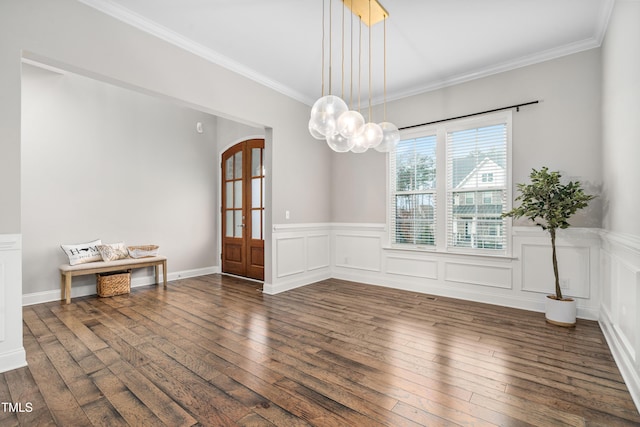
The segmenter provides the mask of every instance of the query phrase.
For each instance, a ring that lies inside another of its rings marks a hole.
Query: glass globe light
[[[382,142],[383,134],[382,128],[378,124],[369,122],[370,123],[365,124],[362,134],[367,148],[373,148],[377,146]]]
[[[336,134],[328,136],[326,139],[328,144],[331,149],[337,152],[342,153],[347,152],[353,147],[354,141],[341,135],[340,133],[336,133]]]
[[[337,121],[339,116],[348,110],[346,103],[339,97],[332,95],[327,95],[317,100],[311,110],[311,125],[316,131],[325,136],[331,135],[337,132]]]
[[[369,147],[367,146],[364,135],[364,132],[362,132],[357,135],[351,138],[353,145],[351,149],[352,153],[362,153],[366,152]]]
[[[309,126],[308,126],[310,134],[316,139],[320,140],[324,140],[326,139],[325,135],[324,135],[319,132],[313,127],[313,123],[311,119],[309,122]]]
[[[392,151],[400,140],[400,133],[397,127],[393,124],[389,122],[383,122],[378,125],[381,127],[383,134],[382,142],[374,148],[379,152],[388,152]]]
[[[337,131],[343,136],[347,138],[351,138],[361,132],[365,122],[364,117],[358,111],[350,110],[340,115],[338,119],[337,126]]]

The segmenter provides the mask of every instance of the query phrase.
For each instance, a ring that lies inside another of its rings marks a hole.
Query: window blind
[[[436,242],[436,151],[437,139],[435,134],[417,138],[401,140],[391,154],[390,161],[390,186],[391,190],[390,207],[390,229],[393,237],[391,242],[401,244],[434,246]]]
[[[507,123],[453,131],[446,133],[447,162],[447,247],[501,250],[506,249],[506,220],[501,217],[507,202]]]

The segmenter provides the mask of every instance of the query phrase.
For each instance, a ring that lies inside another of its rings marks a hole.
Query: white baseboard
[[[178,272],[168,273],[168,280],[171,281],[180,279],[184,279],[193,277],[197,277],[212,274],[216,274],[220,273],[220,266],[213,266],[209,267],[203,268],[198,269],[186,270]],[[155,283],[153,278],[152,283],[146,283],[147,285]],[[140,284],[135,286],[141,286]]]
[[[26,355],[25,349],[21,347],[22,348],[12,351],[6,353],[0,354],[0,373],[27,366]]]
[[[301,274],[295,277],[292,277],[284,281],[280,281],[275,285],[265,282],[263,286],[263,293],[269,295],[273,295],[290,290],[311,284],[320,281],[328,279],[332,277],[331,273],[328,269],[324,269],[321,271],[310,273]]]
[[[22,305],[26,306],[54,301],[58,301],[62,298],[60,289],[52,290],[27,294],[23,294]],[[168,282],[169,281],[219,273],[221,267],[215,266],[198,269],[187,270],[176,272],[170,272],[167,277]],[[95,284],[88,284],[90,285],[72,286],[71,298],[93,295],[97,294]],[[154,275],[147,276],[133,277],[131,283],[131,288],[156,284]]]

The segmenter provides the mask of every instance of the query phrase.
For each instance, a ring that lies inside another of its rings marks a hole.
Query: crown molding
[[[268,77],[213,50],[191,40],[159,24],[141,16],[109,0],[77,0],[80,2],[101,12],[174,45],[280,93],[305,104],[311,106],[317,99],[308,96]],[[596,26],[596,33],[593,37],[516,59],[489,66],[438,81],[434,81],[406,90],[401,90],[393,94],[387,94],[387,102],[393,101],[468,82],[501,73],[559,58],[565,56],[600,47],[604,39],[615,0],[605,0],[603,4],[600,19]],[[381,105],[384,101],[384,96],[374,96],[371,101],[373,105]]]
[[[387,97],[387,102],[409,97],[482,78],[555,59],[588,50],[600,47],[603,43],[614,6],[616,0],[605,0],[602,5],[599,22],[596,25],[596,33],[593,37],[572,43],[568,44],[499,64],[482,68],[472,72],[464,73],[442,81],[429,83],[413,89],[398,92],[394,95]],[[379,104],[383,102],[381,98],[374,98],[373,104]]]
[[[276,81],[219,53],[181,35],[159,24],[141,16],[121,6],[107,0],[78,0],[79,2],[99,11],[131,26],[154,36],[200,57],[210,62],[229,70],[307,105],[312,105],[315,100]]]
[[[505,62],[498,64],[485,67],[472,72],[464,73],[442,81],[429,83],[412,89],[399,92],[392,96],[387,96],[387,102],[401,99],[468,82],[501,73],[510,71],[544,62],[588,50],[600,47],[604,36],[598,36],[562,46],[531,55],[524,56],[515,60]],[[381,99],[375,99],[376,103],[382,103]]]

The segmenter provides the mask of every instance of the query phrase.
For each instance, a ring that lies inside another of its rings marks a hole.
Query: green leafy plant
[[[596,197],[585,193],[579,181],[571,181],[565,185],[560,182],[561,175],[558,171],[550,172],[547,167],[543,167],[539,170],[533,169],[530,175],[531,182],[527,184],[517,184],[517,188],[520,194],[515,200],[520,201],[520,205],[508,212],[502,214],[502,216],[515,218],[526,217],[545,230],[549,232],[551,237],[553,269],[555,277],[555,291],[557,300],[562,300],[563,298],[560,286],[556,248],[556,229],[565,229],[570,226],[568,219],[579,210],[588,206],[589,201]]]

